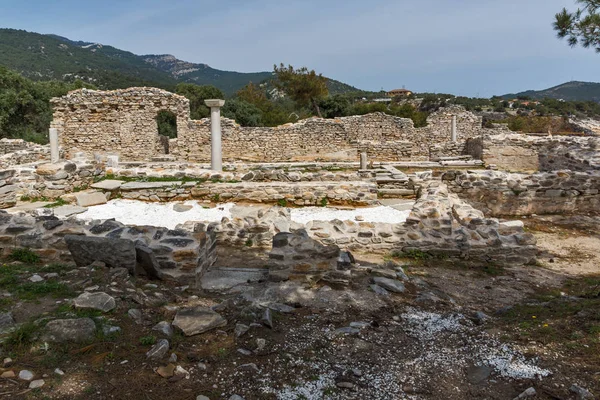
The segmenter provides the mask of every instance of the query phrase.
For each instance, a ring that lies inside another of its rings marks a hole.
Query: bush
[[[40,260],[40,256],[28,248],[16,248],[12,250],[10,256],[9,254],[9,259],[13,261],[18,261],[23,263],[32,264],[38,263]]]

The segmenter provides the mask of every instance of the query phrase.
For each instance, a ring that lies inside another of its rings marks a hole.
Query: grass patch
[[[8,258],[12,261],[16,261],[29,264],[37,264],[40,260],[40,256],[29,248],[16,248],[12,250]]]
[[[155,344],[157,339],[156,338],[156,337],[152,335],[147,335],[149,336],[144,336],[139,339],[140,344],[144,346],[150,346]]]
[[[567,296],[562,295],[559,290],[541,290],[529,302],[516,305],[501,316],[502,321],[507,331],[511,332],[515,339],[525,341],[536,341],[566,352],[572,357],[576,357],[596,369],[600,369],[600,295],[599,291],[600,277],[588,277],[569,280],[563,287],[563,291],[568,292]]]
[[[35,324],[31,322],[22,324],[22,325],[8,335],[3,344],[4,349],[9,352],[18,350],[31,345],[35,341],[36,333],[39,327]]]
[[[34,300],[41,297],[50,296],[54,298],[69,298],[75,296],[75,291],[67,285],[63,283],[53,282],[36,282],[38,283],[29,282],[18,285],[14,288],[14,292],[21,300]]]
[[[56,201],[51,204],[46,205],[45,208],[54,208],[62,206],[67,205],[70,203],[61,198],[58,198]]]

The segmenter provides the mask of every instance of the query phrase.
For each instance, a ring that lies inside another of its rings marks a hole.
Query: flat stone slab
[[[50,321],[46,326],[46,332],[43,337],[45,341],[62,343],[63,342],[84,342],[93,338],[96,330],[96,326],[93,320],[89,318],[80,318],[78,319],[63,319]]]
[[[5,209],[5,211],[9,212],[10,213],[16,213],[24,211],[30,211],[45,207],[46,206],[52,204],[52,202],[31,202],[29,203],[22,203],[17,205],[17,206]]]
[[[75,195],[78,206],[82,207],[86,207],[103,204],[106,204],[107,202],[106,196],[101,192],[93,192],[89,193],[80,193]]]
[[[157,189],[175,186],[179,186],[183,183],[180,181],[169,181],[167,182],[128,182],[120,186],[120,190],[130,191],[146,189]]]
[[[103,312],[107,312],[113,310],[116,306],[115,299],[111,296],[103,292],[85,292],[75,299],[73,304],[77,308],[88,309],[92,309],[99,310]]]
[[[402,293],[406,291],[405,287],[403,283],[397,280],[383,277],[373,277],[373,283],[389,291],[396,293]]]
[[[91,188],[103,190],[107,190],[111,191],[119,189],[123,184],[125,182],[118,180],[104,180],[99,182],[98,182],[91,185]]]
[[[209,308],[203,307],[196,307],[180,310],[178,311],[173,321],[172,325],[180,330],[187,336],[197,335],[217,328],[226,326],[227,322],[223,317]]]
[[[86,209],[88,208],[72,205],[66,205],[64,206],[60,206],[53,209],[54,213],[55,216],[60,217],[66,218],[70,216],[82,213],[88,210]]]
[[[89,265],[96,261],[104,262],[108,266],[114,268],[127,268],[133,275],[136,265],[136,254],[135,245],[133,241],[126,239],[116,239],[104,237],[96,237],[76,235],[66,235],[65,239],[68,248],[74,260],[78,267],[84,267]]]
[[[201,279],[201,287],[205,290],[212,290],[216,291],[229,289],[238,285],[247,283],[249,281],[259,281],[267,278],[268,271],[263,269],[229,268],[219,268],[217,269],[212,269],[204,274]]]

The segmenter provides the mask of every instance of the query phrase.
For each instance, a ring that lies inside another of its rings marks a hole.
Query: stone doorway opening
[[[169,139],[177,139],[177,116],[172,112],[168,110],[162,110],[157,113],[157,115],[155,119],[157,124],[157,130],[159,135],[161,146],[164,150],[164,154],[169,154]]]

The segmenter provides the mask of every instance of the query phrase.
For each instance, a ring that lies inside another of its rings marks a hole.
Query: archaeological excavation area
[[[11,139],[0,139],[0,240],[3,262],[0,275],[2,351],[0,397],[98,399],[138,398],[225,399],[591,399],[600,393],[600,234],[600,137],[590,136],[528,135],[509,131],[505,125],[483,128],[482,118],[457,106],[442,108],[429,117],[427,127],[415,128],[412,121],[379,113],[333,119],[312,118],[277,127],[242,127],[218,114],[223,100],[208,100],[212,118],[192,121],[187,98],[155,88],[133,88],[107,92],[81,89],[52,100],[54,113],[48,146]],[[176,115],[177,137],[160,136],[156,116],[166,111]]]

